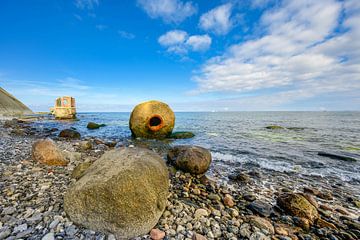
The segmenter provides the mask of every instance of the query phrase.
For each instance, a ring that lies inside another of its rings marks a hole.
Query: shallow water
[[[214,161],[229,172],[236,167],[258,166],[263,169],[292,172],[308,175],[315,175],[327,177],[334,177],[355,185],[360,185],[360,162],[349,162],[322,157],[317,155],[318,151],[342,152],[356,154],[360,160],[360,112],[220,112],[213,113],[176,113],[176,124],[175,131],[193,131],[196,135],[195,139],[177,140],[171,144],[195,144],[211,149]],[[79,121],[75,122],[55,121],[37,122],[38,127],[56,127],[60,129],[74,127],[84,136],[94,136],[107,139],[114,139],[120,141],[124,141],[130,138],[131,134],[128,128],[129,113],[78,113]],[[89,121],[106,124],[107,126],[97,130],[89,130],[85,128]],[[297,129],[289,129],[271,130],[264,128],[269,125],[278,125]]]

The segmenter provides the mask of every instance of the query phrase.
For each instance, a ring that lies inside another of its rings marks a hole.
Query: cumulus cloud
[[[99,4],[99,0],[75,0],[75,6],[79,8],[80,9],[85,10],[83,9],[91,10],[98,6]]]
[[[138,5],[152,18],[161,18],[164,22],[169,23],[175,23],[177,24],[183,21],[187,18],[193,15],[197,12],[197,8],[191,1],[185,2],[181,0],[138,0]]]
[[[231,91],[246,92],[259,90],[271,87],[273,93],[255,98],[259,101],[268,103],[279,104],[289,101],[294,101],[329,93],[360,91],[360,24],[360,4],[357,0],[342,2],[333,0],[315,1],[308,0],[296,1],[285,0],[277,7],[266,11],[261,18],[260,26],[265,30],[265,34],[260,37],[233,45],[223,55],[215,57],[207,61],[193,78],[198,84],[197,93],[220,91]],[[343,19],[341,17],[342,11],[345,15]],[[251,103],[256,101],[252,98]]]
[[[158,41],[161,45],[165,46],[169,46],[173,45],[180,44],[184,43],[187,37],[187,32],[180,30],[172,30],[159,37]]]
[[[212,41],[210,37],[207,35],[195,35],[191,36],[187,39],[186,44],[191,47],[193,51],[203,51],[207,50],[210,46]]]
[[[195,35],[189,36],[187,32],[180,30],[173,30],[166,33],[159,37],[158,41],[160,45],[167,48],[167,51],[181,55],[186,54],[189,50],[196,51],[204,51],[208,49],[210,47],[211,43],[211,38],[207,35]]]
[[[233,25],[233,23],[231,19],[232,4],[231,3],[227,3],[227,4],[222,5],[215,8],[206,13],[203,14],[200,18],[199,26],[204,30],[213,32],[216,34],[220,35],[224,35],[228,33],[231,29]]]

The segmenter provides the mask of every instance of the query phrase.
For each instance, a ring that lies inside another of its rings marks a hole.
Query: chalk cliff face
[[[10,116],[28,114],[32,114],[33,112],[26,106],[18,100],[13,96],[0,87],[0,116]]]

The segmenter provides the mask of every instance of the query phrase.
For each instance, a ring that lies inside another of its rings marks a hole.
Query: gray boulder
[[[169,180],[168,171],[163,159],[155,153],[146,149],[136,148],[123,148],[107,152],[87,169],[85,175],[83,176],[69,188],[64,198],[64,207],[65,211],[72,221],[76,223],[97,231],[114,234],[119,239],[126,239],[141,235],[147,234],[157,223],[165,208],[166,204],[169,186]]]

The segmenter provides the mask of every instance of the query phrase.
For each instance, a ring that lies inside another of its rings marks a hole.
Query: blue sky
[[[360,17],[360,0],[323,0],[319,1],[305,0],[294,1],[286,0],[223,1],[151,0],[128,0],[120,1],[110,0],[24,1],[2,0],[0,4],[0,85],[31,107],[35,111],[45,111],[52,106],[55,98],[64,95],[71,95],[76,98],[79,111],[130,111],[138,102],[155,99],[167,102],[177,111],[300,110],[360,110]]]

